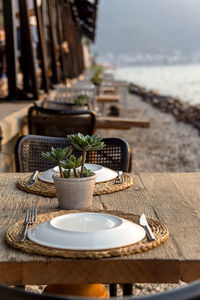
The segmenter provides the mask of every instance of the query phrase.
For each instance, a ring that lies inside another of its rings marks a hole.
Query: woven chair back
[[[52,137],[44,136],[31,135],[27,135],[18,139],[15,149],[16,165],[16,170],[19,172],[32,172],[36,170],[43,171],[55,167],[56,163],[49,161],[42,157],[41,153],[44,152],[51,151],[51,147],[58,148],[62,148],[70,144],[67,138]],[[94,163],[99,164],[117,171],[120,170],[127,172],[129,167],[130,161],[130,151],[128,143],[124,140],[119,138],[107,138],[103,139],[106,145],[102,150],[92,151],[88,153],[87,158],[87,163]],[[75,155],[79,156],[81,152],[76,151]]]
[[[64,137],[68,134],[72,134],[80,132],[85,135],[88,134],[90,135],[93,134],[95,126],[95,113],[89,110],[85,111],[74,111],[50,109],[45,108],[37,106],[33,106],[29,108],[28,119],[29,133],[39,135],[59,137]]]

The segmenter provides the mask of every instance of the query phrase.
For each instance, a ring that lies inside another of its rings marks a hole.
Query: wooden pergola
[[[85,0],[44,0],[40,1],[34,0],[3,0],[3,13],[5,37],[6,70],[8,81],[8,100],[38,99],[40,89],[48,93],[49,89],[60,82],[64,82],[68,79],[76,78],[84,71],[84,64],[82,46],[82,36],[86,36],[93,41],[95,37],[96,19],[98,0],[91,1]],[[34,27],[37,38],[37,44],[34,40],[33,31],[33,26],[30,21],[31,17],[35,19]],[[19,68],[23,79],[19,86],[18,78]],[[39,65],[35,64],[37,60]],[[38,75],[40,70],[41,76]],[[37,52],[37,57],[34,53]],[[18,11],[16,9],[17,5]]]

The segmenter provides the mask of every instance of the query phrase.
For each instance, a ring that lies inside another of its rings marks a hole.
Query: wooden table
[[[113,117],[105,116],[96,116],[95,129],[113,129],[128,130],[132,128],[132,127],[149,128],[150,126],[150,121],[132,119],[132,118]]]
[[[25,193],[16,188],[16,179],[19,174],[0,174],[1,197],[0,202],[0,283],[19,285],[23,284],[92,283],[98,282],[107,283],[158,282],[156,283],[167,282],[176,283],[180,279],[187,282],[200,278],[200,252],[199,248],[200,240],[200,173],[142,173],[134,176],[134,186],[126,190],[111,194],[94,197],[93,207],[108,210],[115,209],[140,215],[143,211],[149,217],[157,219],[166,224],[170,233],[169,239],[163,244],[149,251],[140,254],[136,254],[126,257],[120,257],[104,259],[70,259],[54,258],[27,254],[9,247],[4,240],[4,236],[8,227],[24,217],[26,208],[34,203],[38,208],[39,213],[43,213],[58,209],[57,200]]]
[[[104,114],[104,105],[107,103],[119,103],[120,101],[120,95],[118,94],[113,95],[111,94],[100,94],[96,96],[96,101],[99,103],[101,103],[101,112],[103,116]]]
[[[115,94],[119,93],[119,88],[116,86],[101,86],[101,92],[105,94]]]

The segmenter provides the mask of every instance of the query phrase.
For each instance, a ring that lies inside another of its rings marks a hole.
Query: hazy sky
[[[99,54],[110,52],[117,54],[125,53],[130,54],[135,52],[168,53],[172,51],[179,50],[185,53],[189,53],[192,51],[200,51],[200,0],[113,0],[100,0],[98,13],[95,49]]]

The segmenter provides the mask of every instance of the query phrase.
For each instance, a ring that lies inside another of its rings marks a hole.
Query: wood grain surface
[[[116,94],[117,95],[104,94],[100,94],[96,96],[96,101],[99,102],[109,103],[116,102],[120,102],[120,95]]]
[[[129,118],[116,117],[102,116],[96,116],[95,130],[96,129],[116,129],[127,130],[133,127],[148,128],[150,127],[150,122],[141,120],[136,120]]]
[[[58,210],[57,199],[44,197],[27,193],[17,189],[16,184],[17,178],[22,175],[9,173],[0,175],[0,283],[17,285],[26,284],[91,283],[111,283],[152,282],[169,282],[174,283],[181,280],[189,282],[200,277],[200,253],[199,249],[200,239],[200,173],[149,173],[133,174],[134,184],[132,188],[111,194],[93,197],[93,208],[108,210],[119,210],[140,215],[144,212],[147,217],[159,220],[168,227],[170,235],[168,240],[163,244],[147,252],[130,256],[105,259],[74,259],[54,258],[36,255],[30,255],[14,249],[5,243],[4,236],[8,228],[16,222],[24,218],[26,208],[32,205],[36,205],[39,213],[44,213]]]

